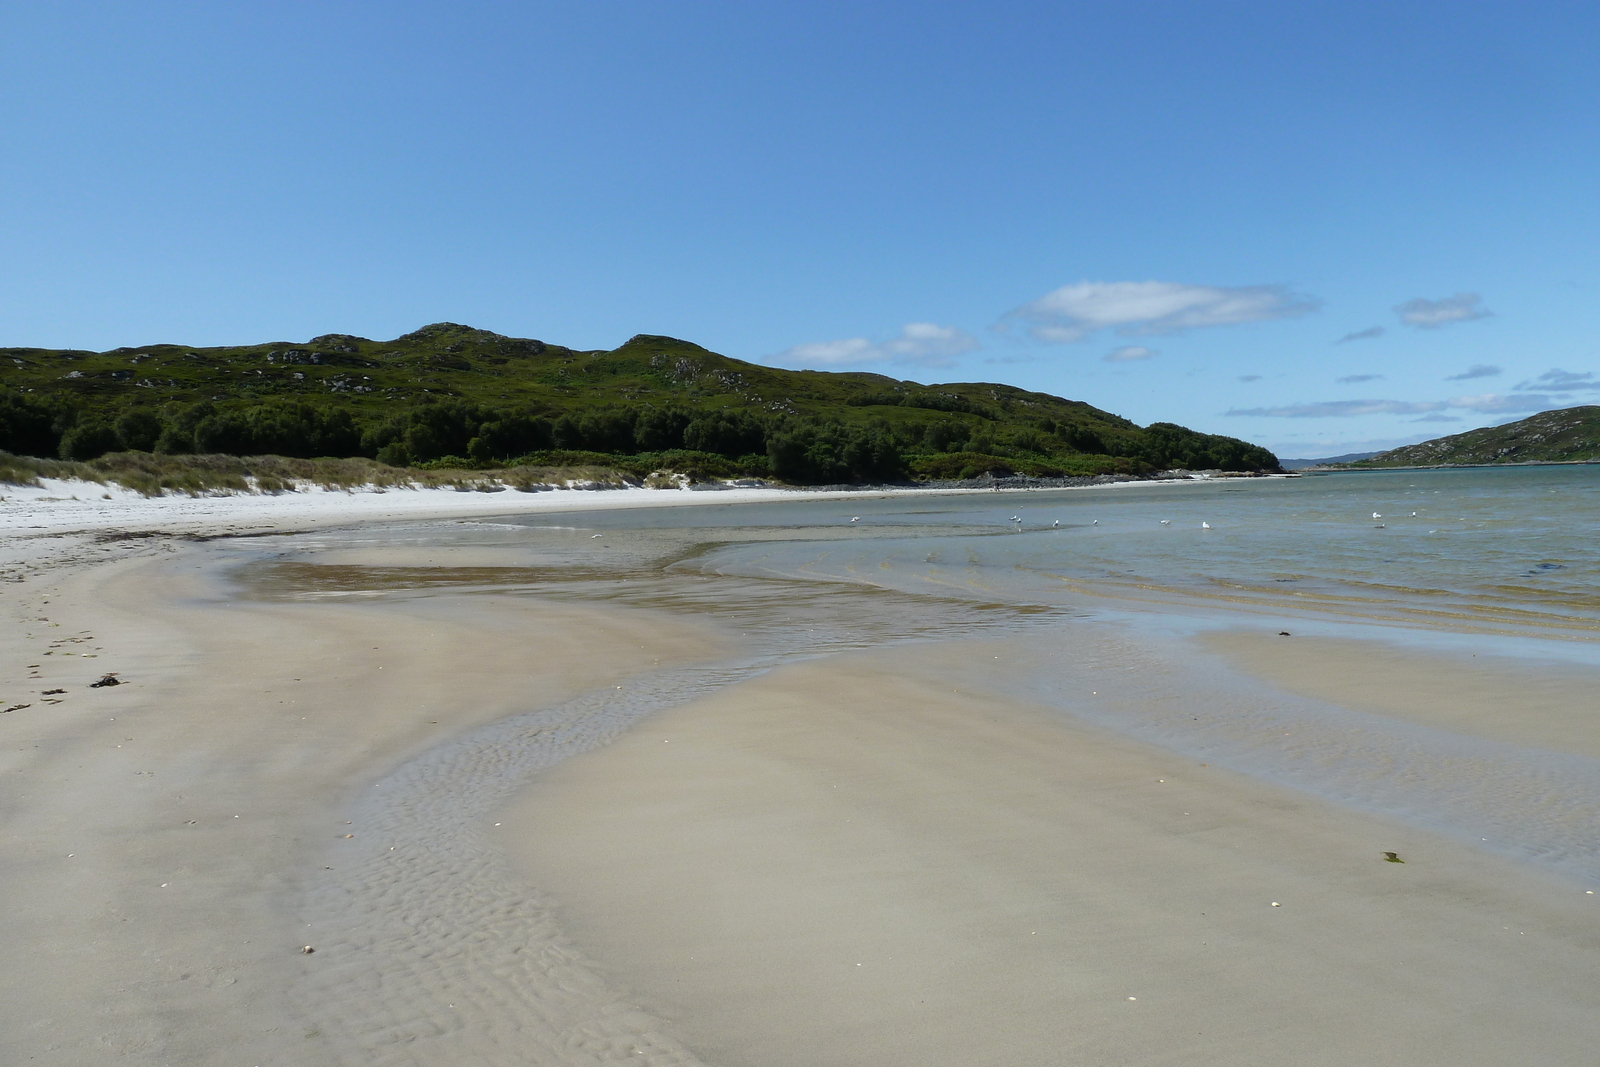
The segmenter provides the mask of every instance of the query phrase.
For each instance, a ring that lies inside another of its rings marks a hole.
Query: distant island
[[[1406,446],[1344,463],[1344,469],[1450,466],[1473,466],[1502,464],[1600,461],[1600,406],[1588,405],[1547,411],[1516,422],[1474,430]],[[1329,466],[1339,465],[1339,460],[1323,461]]]
[[[1314,459],[1300,458],[1286,458],[1280,459],[1280,464],[1285,471],[1295,471],[1311,467],[1319,467],[1346,464],[1352,463],[1379,455],[1377,452],[1359,452],[1344,454],[1337,456]]]
[[[213,349],[164,344],[99,351],[0,348],[0,451],[83,462],[119,452],[367,458],[389,465],[487,469],[515,464],[603,464],[617,469],[682,471],[698,477],[771,477],[798,484],[964,479],[986,474],[1044,477],[1150,473],[1175,468],[1245,472],[1278,470],[1274,454],[1248,442],[1161,422],[1142,427],[1083,402],[991,383],[925,385],[876,374],[785,370],[739,361],[672,337],[640,335],[611,351],[582,351],[441,322],[386,342],[333,333],[309,340]]]

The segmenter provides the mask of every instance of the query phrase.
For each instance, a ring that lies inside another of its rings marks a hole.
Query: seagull
[[[1171,520],[1160,520],[1160,525],[1169,525]]]
[[[598,534],[591,535],[591,538],[600,538],[604,535],[602,534],[596,533]]]
[[[1099,525],[1099,524],[1098,520],[1093,520],[1092,525]]]
[[[1381,519],[1382,515],[1376,512],[1372,512],[1372,517],[1374,520]]]
[[[1060,524],[1059,520],[1055,520],[1052,525],[1053,528],[1058,528]]]
[[[852,523],[859,522],[861,517],[857,516],[852,516],[849,521]]]
[[[1201,524],[1201,528],[1207,530],[1211,529],[1210,523],[1203,521]]]

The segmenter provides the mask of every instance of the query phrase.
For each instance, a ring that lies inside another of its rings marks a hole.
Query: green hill
[[[1470,465],[1600,460],[1600,406],[1590,405],[1543,412],[1517,422],[1474,430],[1392,450],[1349,465],[1353,468]]]
[[[612,460],[619,465],[772,476],[803,483],[968,477],[987,471],[1050,475],[1190,469],[1260,470],[1278,467],[1273,454],[1245,442],[1159,422],[1145,428],[1082,402],[991,383],[925,385],[874,374],[784,370],[747,363],[668,337],[639,335],[613,351],[581,351],[442,322],[387,342],[333,333],[308,340],[222,348],[152,345],[106,352],[0,348],[0,449],[22,454],[86,460],[111,451],[372,457],[396,465],[445,461],[489,466],[531,456],[546,462]]]

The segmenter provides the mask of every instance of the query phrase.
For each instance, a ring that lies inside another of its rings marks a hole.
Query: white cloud
[[[1437,328],[1454,323],[1489,317],[1492,313],[1482,306],[1482,297],[1473,293],[1459,293],[1437,300],[1416,298],[1396,306],[1394,310],[1405,325],[1426,329]]]
[[[1385,334],[1385,329],[1381,326],[1374,326],[1363,330],[1347,334],[1337,339],[1334,343],[1339,344],[1366,339],[1374,339]]]
[[[851,338],[796,345],[771,357],[771,361],[783,363],[812,364],[836,364],[866,362],[881,360],[883,356],[876,345],[864,338]]]
[[[910,323],[903,327],[900,336],[884,343],[881,347],[888,356],[896,361],[932,366],[948,366],[955,357],[980,347],[976,339],[961,329],[928,323]]]
[[[955,357],[980,347],[976,339],[959,328],[926,323],[910,323],[903,327],[898,336],[882,342],[875,342],[859,337],[800,344],[769,357],[767,361],[782,365],[814,366],[818,365],[833,366],[885,362],[921,366],[941,367],[953,365]]]
[[[1380,374],[1356,374],[1342,377],[1335,380],[1339,383],[1344,384],[1355,384],[1382,379],[1384,376]]]
[[[1122,362],[1143,360],[1151,358],[1159,354],[1159,351],[1142,346],[1123,346],[1113,350],[1103,357],[1104,361],[1111,362]]]
[[[1476,364],[1459,374],[1450,376],[1444,380],[1451,381],[1467,380],[1498,375],[1502,373],[1502,368],[1498,366],[1485,364]]]
[[[1123,336],[1171,335],[1191,328],[1231,325],[1297,316],[1318,309],[1320,301],[1275,285],[1222,287],[1155,281],[1136,282],[1085,282],[1061,287],[1010,312],[1006,317],[1028,322],[1033,338],[1050,343],[1078,342],[1103,329],[1114,328]]]

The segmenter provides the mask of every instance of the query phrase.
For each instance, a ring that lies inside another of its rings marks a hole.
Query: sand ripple
[[[307,940],[327,962],[308,989],[306,1009],[348,1064],[559,1064],[645,1063],[665,1067],[701,1062],[666,1033],[666,1021],[631,1004],[624,990],[614,989],[562,936],[547,900],[512,876],[482,830],[484,817],[538,772],[574,754],[603,745],[647,713],[681,704],[766,668],[766,663],[747,663],[664,672],[637,686],[589,693],[566,704],[500,721],[416,758],[376,783],[352,811],[353,838],[334,851],[308,895]]]

